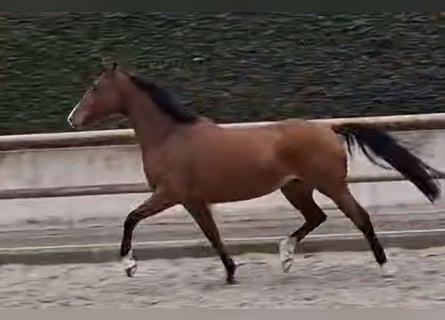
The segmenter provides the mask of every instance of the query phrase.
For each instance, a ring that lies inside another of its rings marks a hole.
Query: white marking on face
[[[280,258],[282,265],[282,270],[287,273],[290,269],[293,263],[294,256],[294,252],[296,247],[297,242],[295,237],[287,237],[280,242],[279,248],[280,254]]]
[[[80,100],[75,106],[70,113],[67,118],[67,122],[69,123],[71,127],[74,127],[73,120],[73,116],[80,104]]]

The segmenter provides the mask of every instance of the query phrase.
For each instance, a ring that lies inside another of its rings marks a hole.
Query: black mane
[[[197,121],[198,117],[194,114],[185,109],[183,105],[177,101],[164,89],[160,87],[154,83],[148,81],[139,76],[135,75],[128,75],[132,83],[140,89],[146,92],[160,109],[164,112],[170,116],[175,120],[181,123],[193,123]]]

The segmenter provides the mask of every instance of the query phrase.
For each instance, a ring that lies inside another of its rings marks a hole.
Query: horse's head
[[[94,81],[92,85],[85,93],[81,99],[76,105],[68,116],[67,121],[74,128],[81,127],[92,123],[112,114],[124,113],[124,104],[120,88],[121,81],[119,81],[124,75],[119,71],[116,61],[109,64],[102,64],[103,70],[99,77]]]

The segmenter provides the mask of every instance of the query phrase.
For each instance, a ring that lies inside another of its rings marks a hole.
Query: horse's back
[[[266,163],[272,161],[280,161],[282,157],[314,158],[321,154],[326,154],[343,153],[343,148],[339,138],[329,125],[317,123],[300,119],[287,119],[260,126],[232,127],[223,127],[211,122],[203,122],[195,127],[190,137],[191,150],[203,155],[207,154],[211,157],[220,157],[221,159],[232,158],[244,159],[245,162],[253,161]]]

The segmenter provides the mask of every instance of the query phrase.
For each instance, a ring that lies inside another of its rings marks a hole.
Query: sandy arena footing
[[[4,265],[0,267],[0,308],[23,307],[42,308],[60,306],[139,308],[154,307],[244,308],[327,307],[426,307],[443,306],[445,302],[445,247],[419,250],[387,249],[389,260],[387,271],[383,273],[374,261],[370,252],[328,252],[297,256],[292,269],[287,275],[282,273],[278,254],[247,254],[235,257],[236,261],[245,263],[237,272],[238,285],[224,285],[224,269],[217,258],[207,258],[157,259],[141,261],[135,278],[127,278],[118,262],[91,264],[70,264],[51,266]]]

